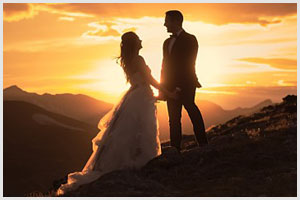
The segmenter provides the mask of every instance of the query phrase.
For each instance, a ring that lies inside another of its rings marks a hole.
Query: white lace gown
[[[60,187],[57,191],[57,195],[61,195],[71,190],[74,190],[81,185],[89,183],[97,179],[104,174],[116,170],[130,168],[139,168],[146,164],[148,161],[161,154],[161,148],[159,138],[158,124],[156,114],[155,98],[149,84],[146,83],[141,77],[141,72],[137,72],[130,77],[131,87],[124,95],[118,104],[116,104],[112,110],[101,119],[98,125],[99,129],[101,130],[92,141],[93,148],[93,152],[85,166],[81,172],[76,172],[68,174],[68,182],[60,186]]]

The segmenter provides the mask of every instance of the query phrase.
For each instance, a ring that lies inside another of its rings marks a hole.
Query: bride
[[[152,77],[150,69],[146,64],[142,56],[139,55],[139,51],[142,47],[140,38],[133,32],[125,32],[121,38],[121,54],[119,58],[120,64],[125,73],[127,81],[131,84],[130,88],[112,110],[101,119],[98,125],[101,131],[97,135],[92,141],[93,147],[93,152],[86,164],[81,172],[76,172],[68,174],[68,180],[66,184],[62,184],[57,191],[56,195],[62,195],[69,191],[74,190],[81,185],[89,183],[97,179],[104,174],[116,170],[128,168],[139,168],[146,164],[148,161],[161,154],[161,149],[160,144],[156,113],[155,99],[150,86],[151,85],[160,90],[170,98],[176,98],[176,92],[171,93],[164,88]]]

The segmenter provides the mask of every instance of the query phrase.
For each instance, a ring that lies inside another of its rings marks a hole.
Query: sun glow
[[[119,52],[120,36],[127,31],[135,31],[142,41],[143,47],[140,52],[149,67],[155,79],[159,81],[162,61],[162,46],[164,41],[170,35],[164,26],[164,11],[170,9],[178,9],[183,11],[185,18],[183,27],[186,31],[195,35],[199,44],[199,48],[196,63],[196,72],[202,88],[197,90],[202,98],[207,98],[220,104],[233,97],[241,99],[241,104],[251,101],[248,98],[250,92],[257,96],[256,100],[262,100],[268,95],[280,100],[278,87],[286,93],[296,92],[297,86],[297,25],[296,6],[291,5],[285,10],[279,11],[276,5],[264,5],[268,12],[261,9],[256,9],[259,4],[252,4],[245,8],[242,4],[112,4],[87,4],[80,6],[76,4],[5,4],[4,9],[3,36],[3,88],[13,85],[17,85],[27,91],[42,93],[83,93],[105,101],[115,102],[122,93],[131,86],[126,81],[123,71],[114,58],[118,56]],[[263,90],[260,95],[256,95],[254,87]],[[236,16],[232,18],[232,11],[236,12]],[[153,90],[156,95],[158,90]],[[127,9],[131,11],[123,13]],[[252,8],[255,12],[250,12]]]

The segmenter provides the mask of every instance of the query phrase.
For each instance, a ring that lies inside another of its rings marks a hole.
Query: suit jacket
[[[199,86],[200,84],[198,81],[195,71],[195,61],[197,56],[198,48],[198,44],[197,40],[195,36],[188,33],[183,30],[176,39],[174,44],[169,54],[169,43],[171,38],[166,39],[163,45],[163,59],[161,73],[161,78],[160,83],[164,86],[169,90],[173,91],[177,87],[181,88],[181,90],[185,90],[185,89]]]

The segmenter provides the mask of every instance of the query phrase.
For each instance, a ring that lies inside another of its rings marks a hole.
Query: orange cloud
[[[237,85],[238,86],[231,85],[227,86],[211,87],[199,90],[200,93],[210,93],[206,91],[210,91],[213,94],[226,94],[230,95],[234,94],[239,95],[244,95],[246,96],[251,94],[252,95],[257,95],[262,96],[266,94],[270,95],[271,96],[275,96],[278,94],[282,93],[282,95],[290,93],[296,93],[297,89],[297,85],[290,85],[286,86],[278,85],[277,84],[274,86],[251,86],[247,85],[243,86]],[[291,84],[296,82],[288,82],[283,82]]]
[[[249,45],[260,44],[258,45],[267,44],[274,44],[290,42],[295,42],[295,44],[297,40],[296,36],[295,38],[289,37],[276,38],[256,39],[245,39],[244,37],[234,37],[234,35],[237,35],[238,36],[238,33],[230,32],[233,35],[227,38],[226,39],[225,35],[222,35],[223,37],[207,40],[200,38],[199,37],[199,41],[203,44],[215,45],[220,46],[225,45],[223,46],[230,45],[244,45],[251,44]],[[297,51],[292,51],[295,52]]]
[[[76,20],[72,17],[59,17],[58,20],[67,21],[73,21]]]
[[[91,17],[90,15],[80,12],[70,12],[62,10],[58,10],[54,8],[51,7],[57,4],[55,3],[50,3],[52,4],[44,3],[4,3],[3,6],[3,16],[4,21],[12,22],[13,21],[19,21],[25,19],[31,18],[38,15],[41,12],[48,12],[53,14],[57,14],[70,17]]]
[[[287,70],[285,69],[292,70],[296,70],[297,68],[297,60],[292,59],[278,58],[258,58],[254,57],[252,58],[245,58],[239,59],[237,60],[244,61],[252,63],[262,64],[266,64],[274,68],[281,69]]]
[[[101,23],[99,22],[93,22],[88,25],[91,27],[97,28],[94,30],[90,30],[84,33],[83,36],[100,36],[104,37],[108,36],[119,37],[121,35],[118,31],[111,27],[115,24],[114,23],[106,22]]]
[[[11,22],[12,21],[18,21],[22,19],[29,18],[31,18],[38,14],[38,13],[31,4],[15,3],[4,3],[3,6],[4,13],[3,14],[4,20],[7,21]]]
[[[102,37],[111,36],[116,36],[116,37],[120,36],[120,33],[114,29],[109,29],[105,31],[101,30],[99,30],[95,32],[89,31],[88,30],[87,35],[92,36],[104,36]]]
[[[128,3],[124,4],[120,3],[86,3],[54,4],[50,3],[48,4],[34,4],[38,9],[59,14],[72,16],[76,15],[80,16],[90,16],[113,19],[114,18],[140,18],[145,16],[152,17],[164,17],[166,11],[172,9],[177,9],[182,11],[186,19],[193,21],[202,21],[206,23],[221,25],[232,23],[256,23],[265,26],[269,24],[280,23],[282,18],[287,16],[296,15],[297,13],[297,3],[184,3],[177,4],[175,3]],[[13,8],[8,9],[4,7],[4,14]],[[8,7],[13,7],[13,5]]]

